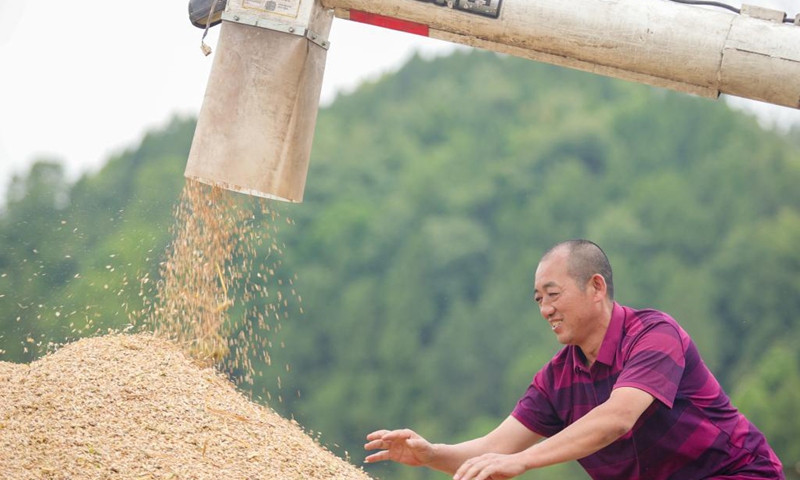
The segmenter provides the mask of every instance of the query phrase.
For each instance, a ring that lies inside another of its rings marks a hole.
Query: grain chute
[[[192,0],[189,6],[191,21],[200,28],[222,23],[216,54],[188,161],[186,177],[244,193],[295,202],[302,200],[315,126],[330,30],[334,16],[627,80],[714,98],[722,93],[800,109],[800,14],[789,19],[784,12],[746,5],[734,12],[699,8],[684,3],[716,3],[681,0]]]

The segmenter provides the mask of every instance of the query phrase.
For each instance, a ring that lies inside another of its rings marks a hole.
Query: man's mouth
[[[554,331],[561,325],[563,321],[554,321],[556,322],[551,322],[551,329]]]

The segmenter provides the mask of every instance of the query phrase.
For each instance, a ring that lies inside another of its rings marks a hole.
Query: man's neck
[[[613,302],[609,302],[608,304],[604,304],[602,309],[598,316],[597,327],[589,336],[586,341],[579,345],[580,348],[585,358],[586,365],[589,369],[593,365],[597,358],[610,323],[613,310]]]

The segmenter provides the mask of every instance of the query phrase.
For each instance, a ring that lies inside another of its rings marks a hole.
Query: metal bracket
[[[416,0],[421,2],[432,3],[439,6],[461,11],[480,15],[497,19],[500,15],[502,0]]]
[[[778,23],[783,23],[786,17],[786,13],[782,11],[767,8],[748,4],[743,4],[741,10],[741,14],[755,18]]]
[[[499,18],[502,0],[458,0],[457,5],[458,9],[465,11],[482,15],[492,18]]]
[[[293,25],[274,21],[263,18],[256,15],[240,13],[233,13],[225,11],[222,15],[222,20],[271,30],[294,35],[305,37],[322,48],[328,50],[330,46],[328,39],[321,36],[315,32],[303,26]]]

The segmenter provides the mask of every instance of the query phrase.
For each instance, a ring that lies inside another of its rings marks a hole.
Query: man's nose
[[[543,303],[540,306],[540,312],[542,316],[546,319],[547,319],[554,313],[554,309],[551,305]]]

